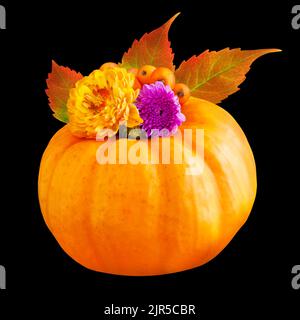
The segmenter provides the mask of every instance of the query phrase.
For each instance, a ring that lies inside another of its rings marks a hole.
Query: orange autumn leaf
[[[175,69],[173,63],[174,55],[170,46],[170,43],[168,39],[168,32],[172,23],[175,19],[180,13],[178,13],[175,15],[163,25],[159,28],[149,33],[144,34],[140,40],[135,40],[132,45],[132,46],[123,56],[121,66],[127,69],[132,68],[139,68],[145,65],[152,65],[156,67],[166,67],[174,71]]]
[[[193,56],[187,61],[183,61],[179,68],[176,71],[176,81],[179,82],[184,83],[189,86],[192,95],[215,103],[219,103],[233,93],[239,90],[239,85],[246,79],[245,75],[250,69],[251,64],[259,57],[268,53],[277,52],[282,51],[278,49],[242,50],[238,48],[234,49],[226,48],[220,51],[211,51],[207,50],[198,56]]]
[[[71,88],[75,87],[76,82],[83,77],[81,74],[74,71],[67,67],[60,66],[54,61],[52,61],[52,71],[48,76],[46,93],[48,97],[50,107],[54,113],[54,117],[63,122],[66,123],[68,122],[67,102],[69,97],[69,93]]]

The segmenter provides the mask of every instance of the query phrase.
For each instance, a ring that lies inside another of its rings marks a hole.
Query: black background
[[[1,193],[2,203],[0,226],[0,263],[7,269],[7,290],[0,291],[0,304],[9,302],[16,306],[27,297],[31,300],[22,311],[36,313],[37,298],[42,298],[44,311],[51,312],[64,305],[69,312],[83,310],[94,315],[95,319],[102,319],[104,306],[112,303],[124,305],[146,305],[151,303],[196,304],[201,319],[234,318],[269,316],[280,314],[288,319],[299,306],[300,292],[291,288],[291,267],[300,263],[299,244],[298,174],[297,165],[299,100],[296,95],[300,80],[295,67],[299,66],[300,32],[291,28],[291,10],[293,2],[227,2],[222,5],[214,1],[147,1],[139,2],[87,1],[77,4],[72,1],[34,3],[27,1],[23,4],[1,1],[7,11],[7,30],[0,30],[0,57],[1,101],[0,106],[1,140]],[[170,34],[176,64],[207,49],[218,50],[226,47],[247,49],[280,48],[283,52],[265,56],[255,62],[240,90],[221,104],[233,115],[246,133],[257,162],[258,192],[253,210],[246,224],[222,253],[209,263],[196,269],[171,275],[141,278],[114,276],[93,272],[77,264],[62,251],[45,225],[39,208],[37,196],[37,178],[40,159],[49,139],[63,125],[52,117],[44,90],[52,59],[86,75],[106,61],[119,61],[134,39],[158,27],[178,11],[182,12],[173,25]],[[72,296],[71,305],[65,302]]]

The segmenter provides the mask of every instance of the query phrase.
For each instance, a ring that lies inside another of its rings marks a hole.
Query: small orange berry
[[[133,87],[134,90],[141,89],[142,87],[141,83],[140,82],[136,77],[135,80]]]
[[[188,86],[182,83],[176,83],[173,90],[175,94],[176,95],[177,95],[179,99],[180,104],[183,104],[189,99],[190,95],[190,90]]]
[[[162,81],[165,85],[169,85],[173,90],[175,83],[175,78],[174,74],[170,69],[163,67],[159,67],[153,72],[150,78],[150,83],[153,83],[157,81]]]
[[[150,80],[152,73],[157,69],[153,66],[149,65],[145,65],[139,69],[137,75],[137,77],[141,84],[150,84],[151,82]]]
[[[112,62],[106,62],[108,63],[104,63],[100,68],[101,71],[104,71],[105,69],[117,67],[118,65],[116,63]]]

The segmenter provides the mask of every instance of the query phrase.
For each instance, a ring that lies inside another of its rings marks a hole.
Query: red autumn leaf
[[[69,97],[69,93],[71,88],[75,87],[76,82],[83,77],[81,74],[74,71],[67,67],[57,65],[55,61],[52,61],[52,72],[48,74],[47,85],[46,93],[49,99],[49,103],[50,107],[54,113],[54,117],[63,122],[66,123],[68,122],[67,102]]]
[[[173,63],[174,55],[170,46],[170,43],[168,39],[168,32],[172,23],[175,19],[180,13],[178,13],[172,17],[172,18],[159,28],[149,33],[144,34],[140,40],[135,40],[132,45],[132,46],[123,56],[121,66],[128,69],[131,68],[139,68],[144,65],[152,65],[158,67],[166,67],[174,71],[175,69]]]
[[[206,51],[199,55],[191,57],[188,61],[184,61],[176,71],[176,82],[184,83],[189,86],[192,95],[215,103],[219,103],[233,93],[239,90],[239,85],[246,79],[245,75],[250,69],[250,65],[258,58],[264,54],[282,51],[278,49],[243,50],[226,48],[220,51]]]

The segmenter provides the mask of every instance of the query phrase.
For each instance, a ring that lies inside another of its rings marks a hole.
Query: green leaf
[[[81,74],[74,71],[66,67],[63,67],[56,64],[55,61],[52,61],[52,70],[48,77],[47,81],[47,86],[46,93],[49,99],[49,103],[50,107],[54,113],[54,117],[59,120],[65,123],[69,122],[68,115],[67,106],[67,102],[69,97],[69,93],[71,88],[75,87],[76,82],[83,77]]]
[[[251,64],[258,58],[263,55],[274,52],[278,52],[282,50],[276,49],[244,50],[239,49],[231,49],[227,48],[220,51],[206,51],[199,55],[191,57],[188,61],[184,61],[175,72],[176,82],[184,83],[189,86],[192,95],[215,103],[219,103],[233,93],[239,90],[239,85],[246,79],[245,75],[250,69]]]
[[[173,63],[174,55],[170,46],[170,43],[168,39],[168,33],[171,25],[176,18],[180,13],[177,13],[161,27],[155,30],[150,33],[146,33],[139,41],[137,40],[134,41],[131,48],[123,56],[121,66],[127,69],[132,68],[139,68],[145,65],[152,65],[156,67],[166,67],[174,71],[175,69]]]

